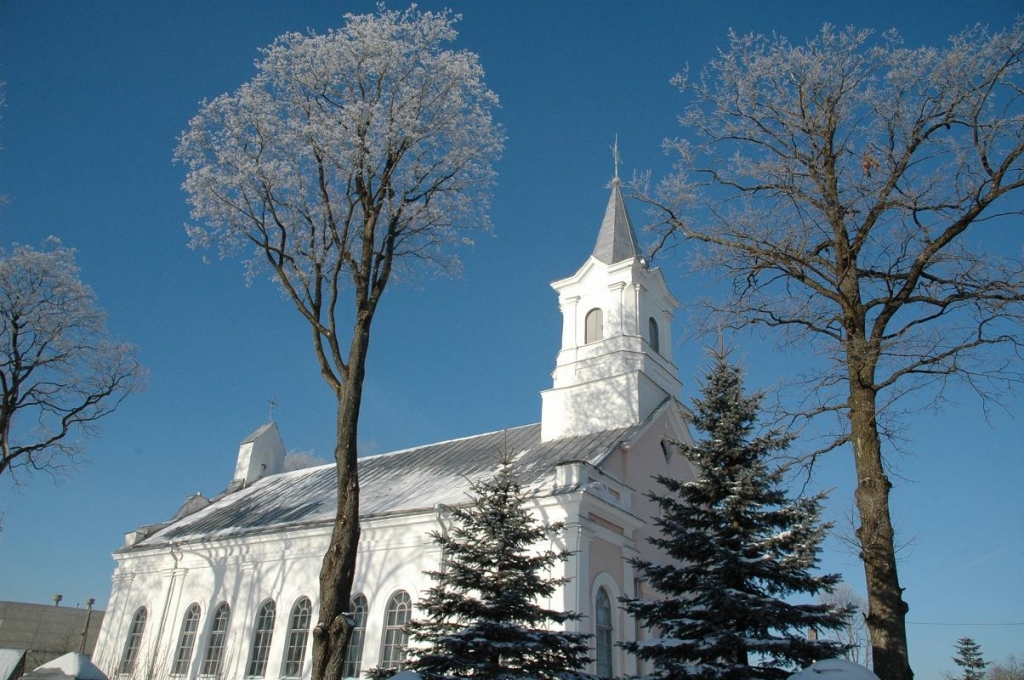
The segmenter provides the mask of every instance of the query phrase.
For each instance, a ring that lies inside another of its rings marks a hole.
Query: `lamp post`
[[[79,653],[84,655],[86,652],[87,638],[93,607],[95,600],[94,598],[87,598],[86,602],[87,608],[87,614],[84,629],[81,635],[81,639]]]

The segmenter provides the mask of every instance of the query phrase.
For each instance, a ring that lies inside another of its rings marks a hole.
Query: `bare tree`
[[[1001,662],[993,662],[985,674],[986,680],[1024,680],[1024,662],[1015,655],[1011,655]]]
[[[864,620],[864,616],[867,608],[867,602],[847,583],[843,582],[837,585],[833,591],[819,593],[818,598],[821,603],[829,605],[837,609],[842,609],[852,612],[841,629],[834,631],[832,637],[845,644],[846,650],[843,654],[844,658],[859,664],[870,667],[870,642]]]
[[[125,397],[143,387],[145,375],[136,358],[134,347],[111,340],[105,325],[105,313],[99,308],[94,291],[81,282],[73,248],[62,247],[57,239],[50,238],[41,250],[17,244],[10,253],[0,250],[0,474],[8,473],[16,483],[22,483],[19,472],[44,471],[57,474],[83,453],[84,439],[97,434],[98,421],[116,410]]]
[[[989,399],[1022,375],[1010,369],[1019,356],[1024,283],[1020,254],[1007,258],[985,250],[986,233],[1002,218],[1021,214],[1021,202],[1014,195],[1024,184],[1024,93],[1021,88],[1024,25],[1018,22],[1013,29],[993,34],[979,26],[953,37],[946,48],[906,48],[892,31],[877,38],[868,30],[824,28],[814,39],[797,46],[780,37],[730,35],[730,45],[697,76],[679,75],[674,83],[694,98],[679,120],[694,141],[677,140],[667,143],[680,156],[675,171],[652,190],[637,182],[638,194],[652,205],[664,232],[663,246],[675,235],[686,237],[702,253],[694,259],[731,282],[731,293],[722,301],[705,301],[715,327],[765,327],[782,332],[782,339],[821,359],[818,374],[806,376],[795,411],[806,417],[835,416],[835,437],[819,452],[850,444],[856,464],[857,535],[866,576],[874,667],[882,680],[911,680],[903,600],[894,552],[886,453],[894,427],[900,424],[901,397],[931,386],[926,395],[940,399],[947,380],[963,380]]]
[[[319,457],[309,451],[293,450],[286,453],[282,466],[282,471],[287,472],[310,468],[329,464],[330,461]]]
[[[0,109],[4,108],[6,105],[5,95],[6,81],[0,81]],[[0,194],[0,206],[8,202],[7,196],[3,194]],[[0,149],[4,148],[2,144],[0,144]],[[0,115],[0,121],[2,121],[2,115]]]
[[[376,15],[346,15],[346,26],[323,35],[286,33],[263,51],[256,76],[234,92],[204,103],[180,141],[176,156],[190,168],[185,181],[195,223],[187,228],[194,246],[219,245],[224,253],[250,248],[249,275],[267,267],[308,325],[320,371],[336,398],[337,513],[320,577],[320,612],[314,631],[313,678],[340,678],[351,625],[347,617],[358,541],[357,426],[372,322],[385,288],[399,266],[432,265],[447,269],[458,263],[448,246],[465,242],[475,227],[486,227],[487,191],[493,179],[492,161],[500,154],[504,137],[490,115],[498,99],[485,85],[476,54],[445,48],[456,36],[454,15],[410,10],[399,12],[381,9]]]

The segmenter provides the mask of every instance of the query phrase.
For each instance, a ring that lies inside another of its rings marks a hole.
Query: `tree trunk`
[[[858,482],[855,496],[860,522],[856,532],[865,571],[869,610],[866,622],[871,638],[874,671],[881,680],[912,680],[913,676],[909,663],[906,629],[907,604],[903,600],[898,577],[889,500],[891,484],[886,475],[882,461],[881,446],[876,417],[877,392],[868,380],[858,380],[858,373],[851,364],[850,405],[851,434]]]
[[[351,611],[351,592],[354,579],[359,535],[359,487],[357,463],[357,428],[360,409],[366,357],[369,341],[369,322],[357,322],[350,351],[347,375],[337,395],[338,405],[336,425],[337,509],[329,547],[325,553],[320,574],[320,602],[318,622],[314,629],[312,680],[341,680],[349,640],[352,630]]]

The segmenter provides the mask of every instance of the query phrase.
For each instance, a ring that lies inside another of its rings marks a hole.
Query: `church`
[[[672,357],[671,321],[678,304],[659,269],[650,268],[642,256],[616,177],[592,253],[574,275],[552,283],[564,319],[551,388],[541,392],[541,422],[359,459],[361,536],[351,610],[356,624],[347,655],[346,676],[358,679],[369,668],[402,666],[405,623],[417,616],[417,601],[432,583],[423,571],[437,568],[440,555],[429,534],[452,526],[447,508],[467,502],[470,483],[492,477],[500,467],[498,452],[509,453],[532,512],[544,522],[564,522],[567,529],[551,538],[553,548],[571,550],[572,556],[554,575],[568,579],[543,607],[579,612],[583,617],[566,625],[591,635],[591,674],[615,678],[645,671],[616,644],[645,634],[618,605],[619,596],[642,597],[646,587],[629,562],[632,557],[661,561],[648,541],[657,507],[645,495],[656,488],[655,474],[691,480],[696,472],[675,446],[689,442],[688,413],[679,400],[681,386]],[[311,662],[311,632],[318,606],[318,574],[331,529],[336,499],[334,464],[282,473],[285,449],[276,424],[269,422],[240,443],[234,476],[223,493],[211,499],[192,495],[171,519],[129,531],[115,557],[111,595],[93,661],[112,678],[309,678]]]

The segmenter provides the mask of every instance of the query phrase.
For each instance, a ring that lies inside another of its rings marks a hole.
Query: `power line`
[[[960,624],[932,621],[910,621],[906,622],[906,626],[1024,626],[1024,621],[1014,622],[1007,624],[976,624],[958,623]]]

